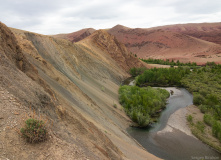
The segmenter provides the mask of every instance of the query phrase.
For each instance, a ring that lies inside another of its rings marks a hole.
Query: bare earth
[[[175,128],[176,129],[179,130],[184,133],[190,136],[193,136],[189,127],[187,124],[186,116],[188,112],[187,109],[188,108],[181,108],[171,115],[169,119],[166,127],[162,130],[158,132],[158,134],[162,134],[168,132],[173,132]]]

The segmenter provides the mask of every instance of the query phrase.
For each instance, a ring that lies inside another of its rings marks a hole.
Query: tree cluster
[[[186,75],[190,73],[190,69],[188,68],[179,67],[177,68],[157,68],[146,70],[145,69],[144,73],[136,77],[136,85],[139,86],[144,86],[148,85],[153,86],[181,86],[181,79]]]
[[[128,86],[124,85],[126,86],[121,86],[119,90],[119,98],[120,104],[124,107],[125,111],[129,117],[141,127],[145,127],[152,123],[154,118],[156,114],[166,106],[166,100],[169,96],[170,95],[168,91],[159,88],[155,89],[151,87],[148,87],[142,88],[135,86]]]

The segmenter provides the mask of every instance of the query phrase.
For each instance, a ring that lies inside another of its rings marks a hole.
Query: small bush
[[[207,125],[212,126],[214,122],[214,120],[212,116],[208,114],[205,114],[203,119],[204,121]]]
[[[193,98],[193,102],[196,106],[197,105],[203,104],[204,100],[204,97],[203,96],[199,94],[195,94]]]
[[[105,92],[105,89],[102,85],[101,90],[101,91]]]
[[[204,105],[200,105],[199,107],[201,112],[204,113],[206,113],[208,110],[208,106]]]
[[[196,128],[202,132],[200,133],[204,133],[205,125],[203,122],[199,121],[196,123]]]
[[[215,121],[213,122],[212,131],[213,135],[219,139],[220,142],[221,140],[221,123],[219,121]]]
[[[191,123],[192,123],[193,117],[190,115],[187,116],[187,121]]]
[[[24,137],[28,142],[33,143],[41,142],[46,140],[47,138],[48,131],[47,133],[47,131],[45,122],[41,120],[33,119],[35,118],[30,118],[25,121],[25,125],[23,129],[22,127],[20,130],[22,137]]]
[[[116,108],[117,108],[117,104],[113,104],[113,107]]]

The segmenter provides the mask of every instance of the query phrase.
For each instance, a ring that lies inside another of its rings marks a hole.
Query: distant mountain
[[[85,28],[87,29],[83,29],[72,33],[67,34],[63,34],[53,35],[53,37],[58,38],[66,39],[72,42],[77,42],[87,37],[96,31],[95,29],[91,28]]]
[[[190,24],[183,24],[171,25],[159,27],[154,28],[156,29],[160,29],[172,31],[188,35],[204,40],[215,43],[220,44],[221,44],[221,23],[194,23]]]
[[[116,26],[108,30],[108,32],[116,37],[120,42],[124,43],[127,48],[134,54],[141,58],[146,58],[171,59],[180,60],[184,62],[193,61],[197,62],[198,64],[202,64],[208,61],[214,61],[221,64],[221,45],[219,44],[221,31],[220,28],[220,23],[215,24],[199,24],[175,25],[159,27],[144,29],[138,28],[134,29],[119,25]],[[209,36],[211,32],[215,36]]]

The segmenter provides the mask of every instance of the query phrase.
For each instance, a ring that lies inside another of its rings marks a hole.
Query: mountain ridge
[[[129,51],[136,55],[140,58],[151,58],[162,59],[179,60],[183,62],[196,62],[199,64],[204,64],[208,61],[214,61],[217,63],[221,63],[221,37],[221,22],[215,23],[198,23],[180,24],[170,25],[148,28],[130,28],[119,24],[109,29],[104,29],[109,33],[116,37],[117,40],[125,45]],[[69,37],[67,33],[63,38],[71,41],[72,42],[78,42],[91,35],[93,33],[87,34],[86,29],[84,29],[77,32],[73,32],[77,35],[78,32],[85,36],[79,36],[79,34],[77,38]]]
[[[196,35],[195,37],[191,34],[186,34],[182,32],[175,31],[171,29],[167,29],[166,26],[150,28],[146,29],[138,28],[132,29],[126,28],[123,26],[118,25],[108,30],[109,33],[113,35],[122,43],[133,53],[137,55],[139,58],[147,58],[166,59],[170,59],[179,60],[183,62],[196,62],[199,64],[204,64],[208,61],[214,61],[221,64],[221,45],[219,44],[200,39]],[[221,23],[216,23],[217,29],[220,34],[221,32],[219,29]],[[173,27],[177,25],[171,25]],[[191,25],[190,23],[186,25]],[[199,24],[195,24],[196,26]],[[219,34],[215,34],[218,35],[219,38]],[[209,25],[211,24],[206,24]]]

